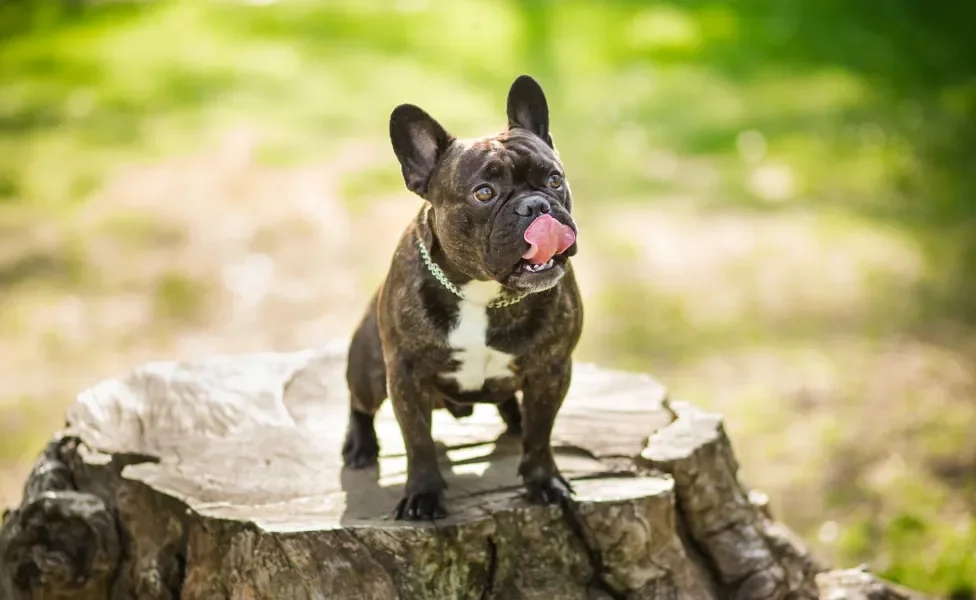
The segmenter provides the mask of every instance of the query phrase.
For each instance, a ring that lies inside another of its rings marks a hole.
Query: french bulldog
[[[457,419],[472,414],[474,403],[495,403],[510,435],[521,435],[522,453],[519,470],[531,502],[554,505],[570,498],[574,491],[555,465],[550,434],[570,383],[573,353],[582,330],[582,303],[569,258],[577,253],[577,226],[571,214],[572,193],[550,133],[548,104],[542,88],[534,79],[524,74],[513,82],[507,97],[507,128],[501,133],[473,139],[457,139],[421,108],[406,103],[395,108],[390,117],[390,137],[407,188],[425,200],[415,219],[406,227],[393,256],[387,276],[371,300],[349,344],[347,376],[352,406],[342,454],[346,466],[357,470],[376,464],[379,451],[373,416],[389,396],[407,449],[407,478],[404,495],[393,511],[397,519],[426,520],[446,517],[444,493],[446,484],[439,469],[431,429],[432,409],[446,407]]]

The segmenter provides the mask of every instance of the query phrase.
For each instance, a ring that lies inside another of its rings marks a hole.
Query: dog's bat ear
[[[409,104],[403,104],[394,109],[390,118],[390,135],[393,148],[400,163],[406,187],[422,197],[426,195],[430,178],[439,159],[454,139],[437,121],[419,107]]]
[[[549,111],[545,94],[537,81],[528,75],[521,75],[513,83],[509,91],[507,102],[507,113],[509,128],[520,128],[535,134],[553,148],[553,144],[549,132]]]

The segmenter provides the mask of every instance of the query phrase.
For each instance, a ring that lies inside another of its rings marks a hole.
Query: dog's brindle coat
[[[582,303],[568,258],[576,253],[576,244],[554,258],[555,266],[541,273],[526,272],[521,256],[529,248],[522,235],[534,219],[545,212],[574,230],[571,193],[549,132],[547,103],[540,86],[527,75],[515,80],[508,95],[508,128],[504,133],[473,140],[457,140],[423,110],[404,104],[392,111],[390,135],[407,187],[427,201],[416,218],[406,229],[396,249],[388,275],[371,302],[351,341],[347,375],[351,398],[351,414],[343,451],[344,462],[354,469],[376,464],[379,449],[373,419],[383,400],[389,395],[406,445],[408,472],[404,496],[395,509],[396,518],[425,519],[444,517],[444,480],[439,470],[431,430],[431,410],[444,406],[456,417],[471,415],[475,402],[496,403],[510,433],[522,433],[523,454],[519,469],[532,501],[557,504],[573,492],[555,464],[550,444],[554,420],[571,381],[571,357],[582,328]],[[466,296],[463,301],[434,277],[418,249],[418,237],[447,277]],[[511,298],[522,294],[526,296],[510,306],[486,307],[493,298]],[[494,193],[484,202],[486,186]],[[521,412],[516,395],[522,393]]]

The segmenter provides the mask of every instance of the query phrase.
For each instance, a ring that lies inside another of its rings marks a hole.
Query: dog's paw
[[[572,486],[562,476],[557,474],[556,476],[542,479],[526,481],[527,499],[534,504],[547,505],[552,505],[563,504],[569,501],[574,492]]]
[[[345,465],[353,469],[363,469],[378,463],[379,447],[377,437],[372,422],[372,417],[367,417],[354,413],[351,419],[342,450],[343,461]]]
[[[378,464],[378,445],[347,437],[343,447],[343,461],[345,466],[357,470],[366,468]]]
[[[424,492],[415,494],[406,494],[397,505],[394,512],[395,519],[416,521],[446,518],[447,512],[444,506],[444,497],[443,492]]]

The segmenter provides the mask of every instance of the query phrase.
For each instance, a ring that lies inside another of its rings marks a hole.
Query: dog
[[[425,201],[416,218],[407,226],[395,250],[388,274],[368,306],[350,342],[347,372],[351,411],[342,452],[345,466],[358,470],[377,463],[379,451],[373,416],[389,396],[406,446],[407,479],[403,496],[394,509],[395,519],[428,520],[446,517],[444,494],[446,484],[439,469],[431,429],[432,409],[445,407],[458,419],[472,414],[474,403],[494,403],[511,434],[521,435],[522,451],[519,472],[531,503],[556,505],[571,498],[573,489],[557,468],[551,446],[552,427],[570,384],[573,352],[581,335],[583,316],[581,299],[569,258],[577,254],[577,227],[572,215],[572,193],[549,129],[549,109],[542,87],[531,77],[523,74],[512,83],[507,98],[507,127],[502,133],[474,139],[458,139],[421,108],[407,103],[394,108],[389,121],[390,137],[407,188]]]

